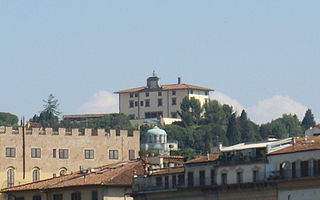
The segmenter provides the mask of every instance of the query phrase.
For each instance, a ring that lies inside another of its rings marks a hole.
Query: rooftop
[[[61,176],[36,182],[3,189],[1,192],[26,191],[37,190],[46,190],[64,188],[68,187],[89,186],[128,186],[132,185],[132,178],[134,174],[142,175],[144,173],[142,161],[138,161],[134,162],[121,162],[113,164],[106,165],[101,167],[89,169],[84,171],[80,171],[75,173]]]
[[[213,89],[197,86],[192,85],[188,84],[168,84],[166,85],[161,85],[161,89],[164,90],[177,90],[190,89],[197,90],[210,91],[214,91]],[[142,87],[141,87],[129,89],[117,91],[114,93],[131,93],[140,92],[149,88],[146,86]]]
[[[274,151],[268,154],[269,155],[285,154],[290,153],[315,150],[320,150],[320,137],[318,136],[311,136],[309,137],[295,137],[294,140],[293,145],[276,151]]]
[[[170,167],[172,168],[166,168],[154,171],[152,171],[151,175],[158,175],[173,174],[184,173],[184,167],[174,167],[176,168]]]
[[[209,154],[205,156],[201,156],[197,158],[187,161],[186,164],[201,163],[207,162],[211,162],[219,159],[220,154],[218,153],[211,153],[213,154]]]

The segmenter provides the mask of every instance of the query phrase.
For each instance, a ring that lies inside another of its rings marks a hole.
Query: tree
[[[316,123],[314,119],[314,115],[312,114],[311,109],[308,109],[306,112],[301,124],[304,128],[305,130],[310,128],[311,127],[315,126]]]
[[[57,99],[55,99],[55,97],[51,94],[49,95],[47,100],[43,100],[43,101],[45,104],[43,105],[44,109],[42,112],[46,112],[51,113],[57,116],[58,116],[62,113],[59,110],[59,104]]]
[[[241,134],[239,129],[239,125],[237,119],[236,120],[236,115],[237,114],[233,113],[230,118],[229,121],[228,127],[226,135],[229,141],[229,144],[232,145],[236,144],[241,142]]]
[[[182,124],[185,126],[190,126],[194,124],[199,124],[202,111],[203,110],[199,101],[193,97],[190,98],[186,97],[182,100],[180,107],[182,112],[178,112],[182,120]]]
[[[18,117],[15,115],[10,113],[0,112],[0,126],[14,126],[18,125]]]
[[[41,111],[39,117],[38,115],[34,115],[32,119],[29,120],[32,122],[40,123],[42,127],[50,127],[56,129],[59,127],[59,120],[58,115],[62,114],[61,113],[58,108],[59,104],[58,105],[58,100],[51,94],[50,93],[47,100],[43,100],[43,101],[45,104],[43,105],[44,109],[45,110]]]

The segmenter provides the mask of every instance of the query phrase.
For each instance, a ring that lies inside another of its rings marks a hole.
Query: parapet
[[[82,129],[73,128],[73,129],[60,128],[56,131],[55,131],[51,128],[32,128],[30,129],[24,128],[24,131],[25,135],[55,135],[76,136],[97,136],[118,137],[139,137],[141,131],[137,130],[132,130],[134,131],[126,130],[122,130],[110,129],[108,132],[104,129],[92,129],[88,128]],[[23,127],[18,127],[18,129],[13,129],[15,128],[11,127],[0,126],[0,134],[4,134],[21,135],[23,134]]]

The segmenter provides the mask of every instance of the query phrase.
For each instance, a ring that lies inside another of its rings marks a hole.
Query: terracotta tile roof
[[[107,165],[97,168],[92,169],[90,173],[83,173],[79,172],[45,180],[33,183],[26,184],[10,188],[6,188],[0,191],[3,192],[23,191],[30,190],[46,190],[70,187],[101,185],[124,186],[130,186],[132,183],[132,178],[134,174],[143,175],[144,171],[142,161],[138,161],[134,162],[123,162]]]
[[[174,90],[191,89],[197,90],[210,91],[214,91],[213,89],[197,86],[192,85],[188,84],[168,84],[166,85],[161,85],[161,89],[164,90]],[[117,91],[114,93],[133,93],[143,91],[143,90],[149,88],[146,86],[142,87],[134,88],[130,89]]]
[[[184,167],[180,167],[176,168],[169,168],[161,169],[156,171],[152,171],[151,175],[158,175],[173,174],[184,173]]]
[[[209,160],[207,155],[205,156],[201,156],[197,158],[187,161],[186,164],[199,163],[207,162],[211,162],[219,159],[220,154],[218,153],[211,153],[213,154],[209,154]]]
[[[295,141],[293,145],[276,151],[270,153],[267,155],[273,155],[291,153],[305,151],[316,150],[320,150],[320,137],[318,136],[312,136],[310,137],[295,137],[294,139]]]

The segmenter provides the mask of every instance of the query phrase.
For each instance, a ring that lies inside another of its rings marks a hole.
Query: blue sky
[[[318,79],[320,59],[320,12],[320,1],[296,1],[292,0],[272,1],[268,0],[262,1],[190,1],[184,0],[178,1],[80,1],[0,1],[0,59],[1,73],[0,84],[1,90],[0,111],[14,113],[20,117],[24,116],[28,118],[42,110],[42,101],[52,92],[60,102],[60,108],[63,114],[71,114],[93,112],[109,112],[117,110],[117,98],[112,93],[118,90],[146,85],[146,79],[155,69],[164,84],[177,82],[177,76],[182,77],[183,82],[216,89],[213,96],[222,102],[231,103],[235,108],[247,110],[250,118],[260,123],[273,119],[284,113],[296,113],[302,117],[307,108],[311,108],[316,118],[320,118],[320,111],[318,87]]]

